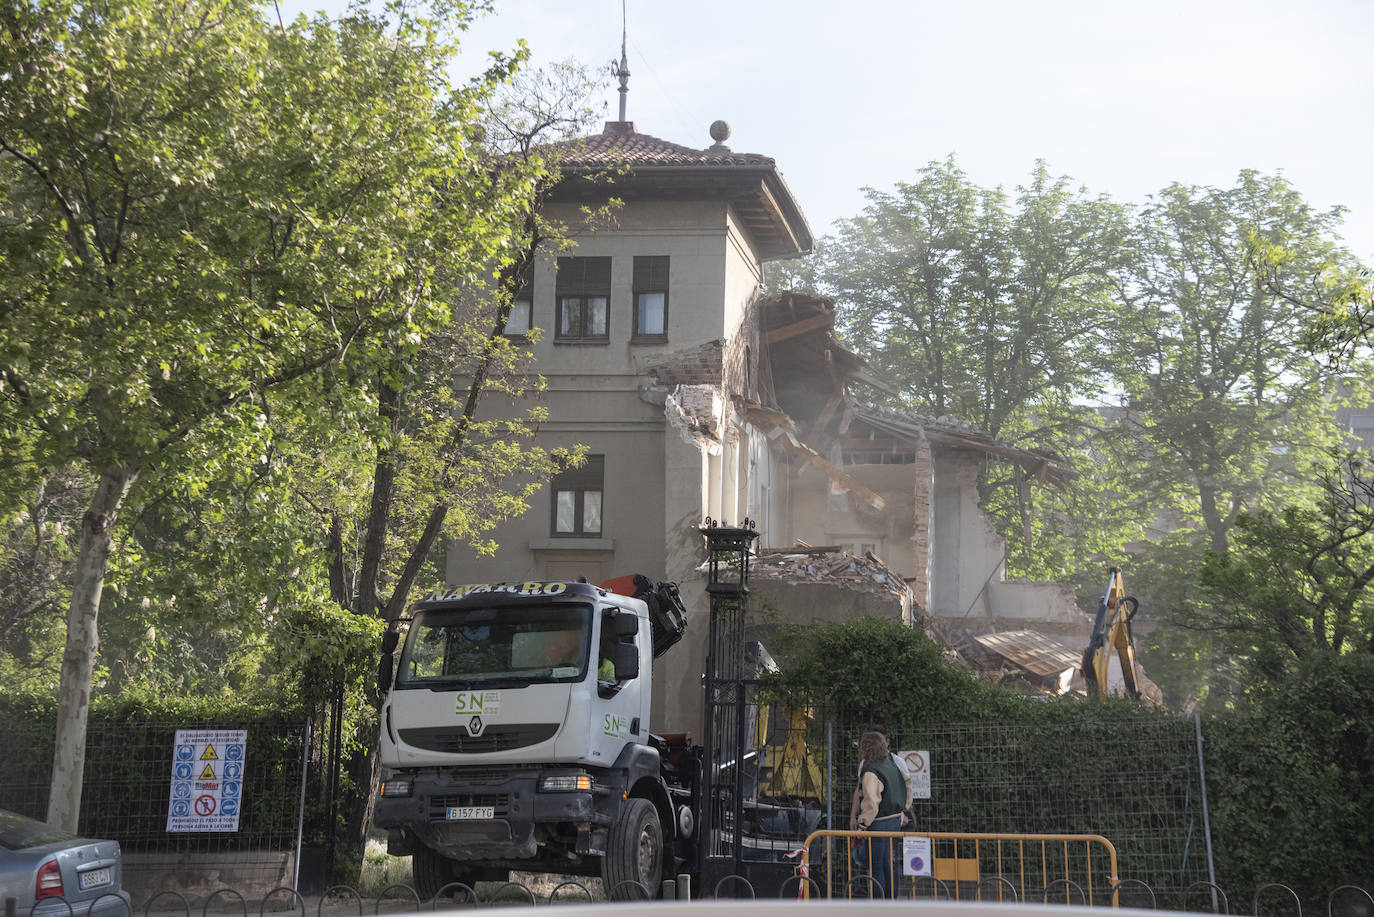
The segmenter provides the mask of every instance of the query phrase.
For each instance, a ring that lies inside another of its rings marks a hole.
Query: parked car
[[[71,917],[131,917],[130,897],[121,887],[121,850],[117,841],[79,838],[41,822],[0,808],[0,904],[16,899],[16,914],[67,917],[69,905]]]

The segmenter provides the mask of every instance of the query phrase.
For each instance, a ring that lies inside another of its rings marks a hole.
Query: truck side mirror
[[[611,621],[614,635],[620,639],[637,636],[639,629],[639,619],[633,614],[619,613],[612,616]]]
[[[399,640],[399,633],[393,630],[389,630],[383,635],[377,682],[379,693],[384,695],[391,689],[394,672],[394,659],[393,655]]]
[[[631,643],[617,643],[614,649],[613,661],[615,672],[616,682],[637,678],[639,674],[639,659],[637,647]],[[630,621],[636,621],[632,617]]]

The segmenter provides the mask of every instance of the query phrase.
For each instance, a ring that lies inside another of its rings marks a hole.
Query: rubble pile
[[[751,562],[751,576],[755,578],[796,582],[829,583],[864,592],[878,594],[884,593],[911,601],[914,597],[910,587],[901,576],[890,569],[871,551],[861,557],[831,547],[809,548],[763,549]]]

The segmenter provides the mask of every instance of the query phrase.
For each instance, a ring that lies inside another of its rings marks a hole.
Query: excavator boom
[[[1125,594],[1124,579],[1119,567],[1110,567],[1107,586],[1097,612],[1092,635],[1083,655],[1081,668],[1089,697],[1106,697],[1109,692],[1109,662],[1112,649],[1115,648],[1120,662],[1126,693],[1133,698],[1141,697],[1136,677],[1135,660],[1131,622],[1138,608],[1138,600]]]

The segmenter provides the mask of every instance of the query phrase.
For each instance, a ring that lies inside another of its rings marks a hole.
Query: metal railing
[[[805,842],[798,873],[810,881],[799,883],[799,897],[810,899],[814,888],[823,898],[934,898],[1117,906],[1118,866],[1116,847],[1101,835],[926,832],[876,832],[827,830],[812,833]],[[892,857],[885,871],[889,879],[885,888],[874,879],[874,838],[891,838]]]

